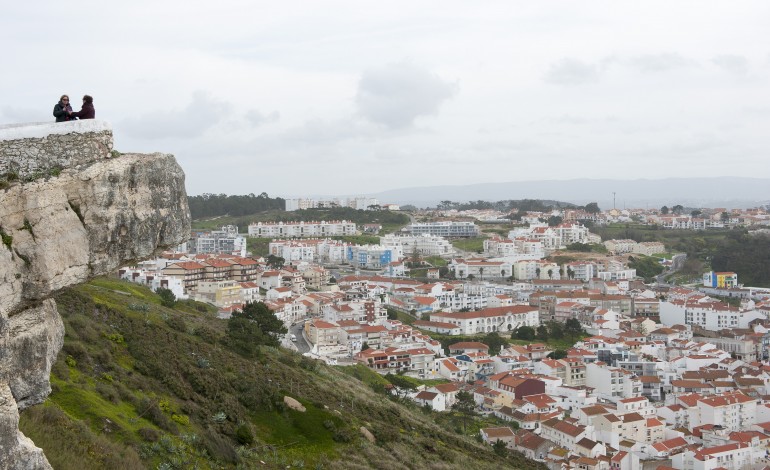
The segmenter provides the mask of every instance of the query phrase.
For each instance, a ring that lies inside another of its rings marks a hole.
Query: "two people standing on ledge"
[[[59,102],[54,107],[53,114],[56,119],[56,122],[64,122],[79,119],[95,119],[95,110],[93,104],[93,98],[88,95],[84,95],[81,110],[74,113],[70,104],[68,95],[62,95]]]

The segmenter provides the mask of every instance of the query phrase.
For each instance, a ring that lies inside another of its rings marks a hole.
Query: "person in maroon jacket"
[[[84,95],[83,99],[83,103],[80,111],[71,113],[71,118],[88,119],[95,119],[95,110],[93,104],[93,98],[89,95]]]

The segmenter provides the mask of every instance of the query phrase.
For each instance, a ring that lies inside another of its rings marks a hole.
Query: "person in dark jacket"
[[[72,120],[72,108],[69,103],[69,99],[68,95],[62,95],[59,102],[55,105],[53,110],[53,114],[56,119],[56,122],[63,122]]]
[[[72,118],[87,119],[95,119],[95,110],[93,104],[93,98],[89,95],[84,95],[83,99],[83,103],[80,111],[71,114]]]

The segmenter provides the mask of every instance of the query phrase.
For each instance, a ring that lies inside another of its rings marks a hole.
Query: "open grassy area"
[[[451,240],[452,245],[456,248],[460,250],[477,253],[481,253],[483,250],[483,243],[486,238],[484,237],[474,237],[476,238],[459,239],[455,239]]]
[[[256,359],[247,359],[231,351],[226,334],[227,321],[217,319],[205,306],[183,301],[184,310],[164,308],[156,294],[137,284],[102,277],[87,284],[60,292],[55,298],[65,326],[64,346],[52,368],[52,392],[46,403],[23,411],[19,428],[43,448],[56,469],[151,468],[211,468],[428,469],[521,467],[529,463],[515,456],[503,459],[454,426],[443,425],[450,417],[427,412],[374,391],[382,389],[382,377],[362,366],[336,369],[285,350],[262,346]],[[307,409],[304,413],[289,409],[282,400],[287,395],[299,400]],[[363,425],[377,437],[374,445],[363,438],[358,429]]]

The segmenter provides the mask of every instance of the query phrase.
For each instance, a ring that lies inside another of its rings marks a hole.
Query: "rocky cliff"
[[[43,401],[50,391],[50,368],[62,345],[64,328],[51,295],[60,289],[87,281],[91,277],[111,272],[121,265],[152,256],[156,252],[184,241],[189,234],[189,215],[182,171],[171,154],[120,154],[112,151],[112,130],[106,122],[92,120],[63,123],[0,127],[0,303],[0,468],[50,468],[42,451],[18,431],[18,411]]]

